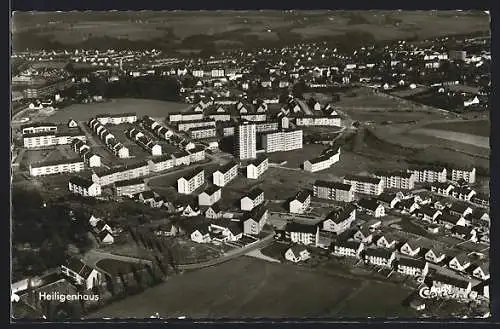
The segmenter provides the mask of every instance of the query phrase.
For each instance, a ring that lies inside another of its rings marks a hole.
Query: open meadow
[[[372,316],[376,315],[397,316],[412,314],[400,303],[410,294],[406,289],[387,284],[370,284],[362,288],[362,280],[332,274],[318,273],[292,265],[271,263],[248,257],[241,257],[226,263],[176,276],[161,285],[106,307],[88,316],[87,319],[108,317],[115,318],[145,318],[157,312],[162,317],[174,317],[185,316],[189,318],[252,318],[313,317]],[[390,288],[391,298],[378,298]],[[341,306],[350,298],[349,308]]]
[[[15,35],[19,33],[32,33],[36,36],[43,37],[71,46],[90,39],[104,37],[134,41],[166,40],[179,43],[193,36],[205,35],[218,42],[241,44],[242,38],[257,38],[261,40],[280,40],[280,33],[291,33],[299,35],[303,40],[310,40],[319,37],[329,37],[355,31],[373,34],[376,39],[381,40],[401,39],[416,36],[424,38],[442,35],[489,31],[489,16],[481,11],[401,11],[397,13],[385,11],[367,11],[359,12],[337,11],[286,11],[260,10],[258,11],[219,11],[215,12],[205,11],[196,12],[176,11],[147,11],[122,13],[118,12],[100,12],[36,13],[17,13],[13,18],[13,31]]]
[[[153,117],[159,117],[166,118],[169,113],[183,110],[189,107],[189,104],[156,100],[126,98],[114,99],[108,102],[84,104],[74,104],[62,109],[57,110],[54,114],[47,118],[46,121],[61,122],[67,122],[70,118],[79,121],[86,121],[95,116],[106,113],[115,114],[133,112],[137,114],[138,118],[147,115]]]

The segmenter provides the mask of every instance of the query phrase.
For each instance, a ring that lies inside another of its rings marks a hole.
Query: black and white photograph
[[[490,139],[491,61],[490,12],[480,10],[261,10],[147,11],[15,11],[11,18],[11,143],[11,267],[11,322],[26,320],[45,322],[140,320],[162,321],[319,319],[477,319],[490,317]]]

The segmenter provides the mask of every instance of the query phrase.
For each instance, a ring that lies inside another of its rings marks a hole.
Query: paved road
[[[95,266],[100,260],[105,259],[112,259],[126,262],[139,263],[143,264],[147,263],[152,264],[151,260],[144,259],[133,257],[118,255],[114,254],[93,249],[89,251],[84,255],[84,259],[86,263],[87,263],[91,266]]]
[[[254,250],[263,248],[271,244],[274,240],[274,236],[275,235],[271,234],[266,237],[252,244],[242,248],[233,250],[227,253],[223,256],[212,260],[201,263],[178,265],[178,269],[183,270],[190,270],[203,268],[213,266],[228,261],[237,257],[242,256]]]
[[[278,260],[267,256],[262,253],[261,250],[258,249],[256,250],[251,251],[248,253],[244,255],[246,256],[252,257],[256,258],[271,262],[278,263],[282,263]]]

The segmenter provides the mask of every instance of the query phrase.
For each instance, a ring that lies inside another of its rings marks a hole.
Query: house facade
[[[313,184],[313,196],[322,199],[334,200],[335,201],[350,202],[354,201],[355,194],[354,193],[354,185],[346,184],[338,182],[330,182],[318,180]]]

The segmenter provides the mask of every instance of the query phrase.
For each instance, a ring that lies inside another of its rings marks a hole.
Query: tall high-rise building
[[[235,156],[242,160],[247,159],[256,159],[256,124],[248,122],[244,122],[237,127],[235,137]]]

